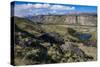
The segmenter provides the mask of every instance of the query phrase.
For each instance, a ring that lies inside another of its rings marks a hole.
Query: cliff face
[[[40,15],[34,16],[30,18],[28,18],[34,22],[40,23],[43,24],[59,24],[64,25],[69,24],[78,25],[82,25],[93,26],[97,26],[97,16],[93,14],[94,15],[90,14],[91,15],[85,14],[86,15],[82,14],[83,15]]]
[[[76,16],[47,16],[46,16],[44,21],[43,19],[44,24],[62,24],[60,25],[67,24],[76,24]]]
[[[97,16],[93,16],[91,15],[89,16],[79,16],[78,19],[78,23],[81,25],[86,25],[97,26],[96,23],[97,25]]]

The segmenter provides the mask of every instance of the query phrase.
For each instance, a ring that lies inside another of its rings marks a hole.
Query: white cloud
[[[24,9],[37,8],[47,8],[53,10],[75,10],[75,7],[71,6],[66,6],[60,5],[56,5],[44,4],[31,4],[29,3],[27,4],[15,5],[15,8],[18,9]]]
[[[32,7],[32,4],[23,4],[19,5],[15,5],[15,9],[27,9]]]
[[[27,4],[15,5],[15,8],[18,8],[21,9],[19,8],[23,9],[36,8],[47,8],[51,5],[47,4],[29,4],[31,3]]]
[[[75,7],[68,6],[56,5],[52,5],[50,9],[57,10],[75,10]]]
[[[41,12],[41,10],[38,9],[38,8],[47,8],[48,9],[50,7],[50,4],[31,4],[31,3],[28,3],[28,4],[18,4],[18,5],[16,4],[14,9],[15,10],[15,16],[24,16],[28,14],[31,14],[35,12]],[[37,8],[37,9],[34,9],[34,8]],[[33,9],[34,9],[34,10]]]
[[[16,4],[14,10],[15,8],[15,16],[23,16],[32,15],[38,13],[39,14],[43,14],[54,13],[52,14],[57,13],[62,13],[64,12],[59,12],[59,10],[64,10],[62,11],[71,10],[75,10],[75,7],[70,6],[58,5],[44,4],[33,4],[30,3],[26,4]],[[37,8],[41,8],[41,9],[39,9]],[[42,8],[46,8],[44,9],[42,9]]]
[[[32,8],[31,10],[32,6],[32,4],[22,4],[18,5],[15,5],[14,10],[15,10],[14,14],[15,12],[15,16],[23,16],[27,15],[32,12]]]
[[[36,4],[32,6],[35,8],[47,8],[51,6],[48,4]]]

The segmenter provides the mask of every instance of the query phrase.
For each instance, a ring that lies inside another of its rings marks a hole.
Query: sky
[[[14,10],[14,16],[25,17],[23,16],[27,16],[42,15],[51,15],[49,14],[58,15],[65,15],[71,13],[83,13],[81,12],[88,13],[96,13],[97,11],[97,7],[95,6],[87,6],[83,5],[85,6],[81,5],[77,5],[65,4],[61,4],[49,3],[35,2],[28,2],[14,1],[16,2],[12,2],[11,6],[13,7],[10,9]]]

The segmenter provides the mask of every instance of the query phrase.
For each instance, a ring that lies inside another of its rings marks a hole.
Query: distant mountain
[[[95,13],[86,13],[76,12],[78,13],[74,12],[76,13],[70,13],[66,15],[38,15],[23,17],[25,18],[33,22],[33,23],[42,24],[59,24],[63,25],[68,24],[74,24],[79,25],[77,24],[82,25],[91,25],[96,26],[97,18],[97,14]],[[87,22],[88,22],[88,23],[87,24]]]
[[[33,21],[33,23],[41,23],[43,20],[43,15],[40,15],[36,16],[31,16],[23,17],[30,20],[31,21]]]

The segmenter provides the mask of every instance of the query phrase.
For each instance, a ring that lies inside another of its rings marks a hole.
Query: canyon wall
[[[68,24],[73,25],[71,24],[76,25],[80,25],[93,26],[97,26],[97,15],[92,14],[94,15],[90,15],[86,14],[88,15],[45,15],[35,16],[30,19],[34,22],[36,22],[44,24],[59,24],[64,25]]]

